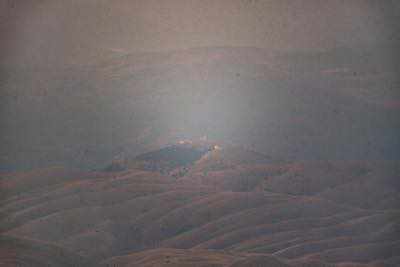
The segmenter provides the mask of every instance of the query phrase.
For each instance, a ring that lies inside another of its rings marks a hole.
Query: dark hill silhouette
[[[189,144],[176,144],[161,149],[157,151],[150,152],[140,155],[135,158],[135,162],[128,165],[139,163],[143,163],[143,169],[151,171],[159,171],[163,173],[168,173],[173,170],[177,168],[183,168],[188,167],[201,158],[205,154],[215,149],[210,145],[205,145],[197,146]]]
[[[205,154],[215,150],[214,145],[207,142],[198,142],[196,143],[182,141],[179,143],[167,146],[158,150],[151,151],[137,156],[132,159],[124,159],[114,160],[110,165],[105,168],[105,171],[121,171],[132,168],[159,172],[163,174],[171,174],[175,171],[174,175],[182,176],[187,172],[188,168],[201,158]]]

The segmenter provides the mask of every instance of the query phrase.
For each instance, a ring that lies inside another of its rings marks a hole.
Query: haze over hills
[[[314,53],[289,53],[249,47],[216,47],[167,52],[122,54],[100,61],[89,67],[82,67],[27,70],[10,68],[2,73],[2,130],[1,165],[4,170],[62,165],[87,169],[99,168],[119,153],[132,153],[136,155],[184,138],[195,139],[205,135],[212,139],[247,146],[275,157],[291,159],[398,159],[399,137],[398,101],[400,97],[397,88],[399,84],[395,62],[387,55],[374,49],[364,48],[357,50],[343,49]]]
[[[283,162],[237,146],[216,144],[212,146],[179,143],[135,157],[123,169],[92,172],[73,172],[60,168],[55,168],[23,174],[18,173],[2,176],[1,185],[9,194],[2,198],[1,213],[1,233],[4,239],[16,239],[14,248],[7,247],[7,258],[28,266],[34,266],[35,261],[49,263],[52,258],[68,263],[74,253],[91,264],[109,266],[396,266],[400,263],[398,258],[400,221],[398,194],[400,190],[397,179],[399,162],[379,161],[337,162],[333,161]],[[44,254],[35,251],[33,241],[42,243],[63,251],[61,257],[50,249]],[[28,258],[18,253],[23,247],[31,251]],[[203,151],[199,157],[191,159],[195,151]],[[183,166],[187,169],[176,176],[177,170]],[[165,164],[165,159],[169,159],[176,164]],[[9,245],[3,242],[2,249]],[[174,159],[188,159],[178,162]],[[147,166],[159,166],[152,169]]]
[[[256,0],[0,0],[0,266],[45,266],[236,267],[400,267],[400,62],[398,57],[400,24],[400,2],[396,0],[264,1]]]

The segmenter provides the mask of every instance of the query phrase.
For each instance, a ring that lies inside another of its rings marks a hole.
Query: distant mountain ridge
[[[360,48],[355,51],[346,48],[327,51],[285,53],[252,47],[203,47],[191,49],[153,53],[112,54],[89,66],[74,65],[64,68],[38,69],[20,69],[6,68],[2,73],[1,91],[2,121],[0,160],[2,170],[26,169],[54,165],[65,165],[87,169],[99,169],[123,149],[134,151],[135,156],[158,148],[165,144],[176,141],[183,137],[193,139],[206,135],[213,139],[226,140],[245,146],[257,145],[257,151],[288,159],[399,159],[398,127],[398,111],[399,104],[398,77],[391,54],[386,50]],[[30,138],[26,138],[25,133],[29,133]]]

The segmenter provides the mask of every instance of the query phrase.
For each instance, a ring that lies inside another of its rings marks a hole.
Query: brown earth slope
[[[223,148],[208,152],[191,165],[183,177],[175,177],[158,172],[139,169],[128,169],[117,172],[73,172],[58,168],[21,173],[5,174],[1,179],[2,189],[8,192],[1,197],[0,215],[0,228],[3,235],[1,263],[5,266],[13,266],[9,255],[26,255],[45,266],[87,266],[85,262],[113,266],[391,266],[400,265],[400,215],[398,197],[398,162],[299,162],[291,163],[274,161],[248,150]],[[27,242],[38,242],[43,245],[23,245]],[[57,256],[62,251],[72,251],[64,254],[64,258]]]

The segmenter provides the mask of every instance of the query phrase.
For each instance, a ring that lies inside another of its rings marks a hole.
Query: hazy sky
[[[96,57],[102,53],[115,52],[174,50],[203,46],[248,46],[272,49],[320,50],[361,45],[373,45],[397,41],[399,5],[394,1],[340,1],[336,0],[324,1],[313,0],[301,1],[222,0],[179,0],[157,1],[153,0],[139,1],[117,0],[72,0],[68,1],[54,0],[42,0],[38,1],[28,0],[18,1],[0,0],[1,18],[0,35],[2,39],[1,49],[3,56],[12,62],[28,64],[32,62],[51,64],[63,60],[70,64],[84,59]]]

